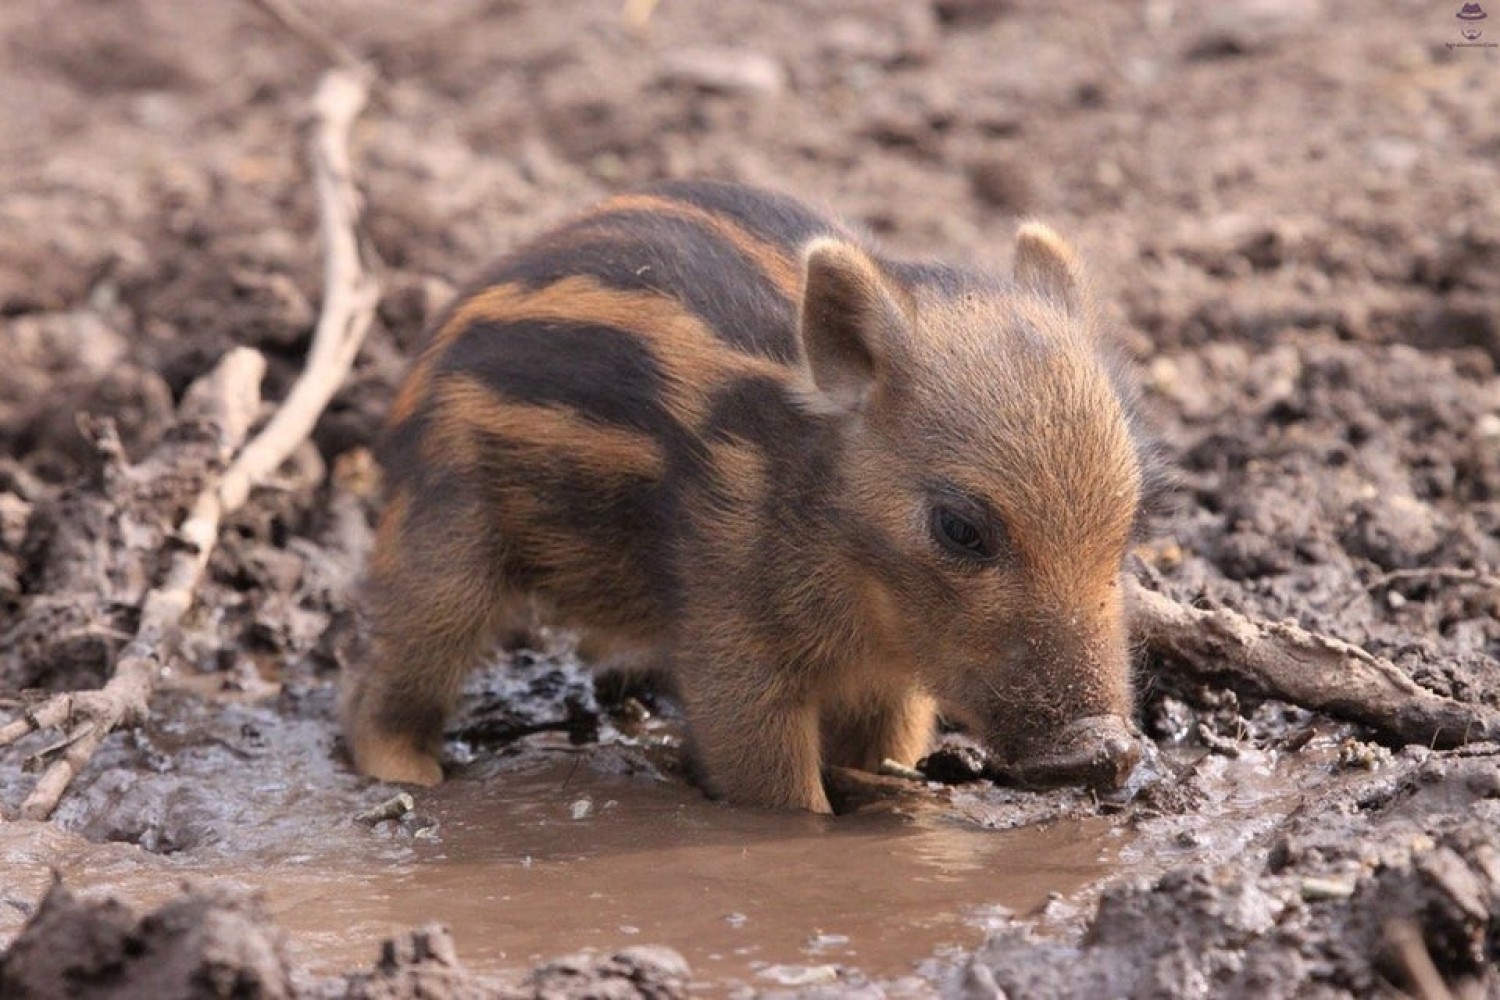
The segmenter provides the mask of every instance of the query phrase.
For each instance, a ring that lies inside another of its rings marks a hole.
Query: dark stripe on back
[[[757,445],[767,465],[767,475],[773,487],[767,494],[767,511],[775,522],[790,523],[816,508],[835,489],[836,433],[826,422],[798,408],[789,397],[788,387],[772,378],[753,376],[736,379],[714,392],[703,434],[705,441],[737,440]],[[788,505],[788,512],[777,512],[777,506]]]
[[[436,379],[446,372],[470,373],[506,400],[529,404],[567,406],[591,420],[650,433],[668,449],[679,446],[685,431],[666,413],[663,405],[664,377],[660,366],[642,339],[613,327],[594,324],[525,320],[510,322],[482,322],[469,327],[443,352],[434,369]]]
[[[704,440],[742,440],[761,445],[770,460],[797,459],[794,453],[817,446],[821,421],[795,406],[784,383],[768,377],[751,375],[734,379],[715,390],[711,398],[709,414],[703,429]]]
[[[552,536],[576,539],[595,553],[603,569],[599,587],[608,594],[553,594],[569,604],[585,599],[599,612],[612,606],[621,626],[638,625],[640,617],[654,609],[669,611],[679,602],[677,576],[673,562],[673,534],[678,498],[670,483],[636,476],[602,477],[572,466],[565,452],[539,462],[534,452],[520,450],[502,436],[486,435],[486,461],[495,464],[506,490],[523,490],[543,501],[530,526],[545,526]],[[526,576],[542,593],[550,593],[556,582],[544,568],[557,553],[534,550],[534,530],[510,536],[508,573]]]
[[[484,434],[483,463],[501,489],[520,489],[543,500],[541,510],[532,516],[558,535],[577,537],[599,552],[619,553],[644,576],[644,586],[636,587],[609,575],[610,586],[626,586],[615,597],[624,627],[638,621],[650,608],[671,609],[678,599],[672,547],[682,472],[701,462],[702,449],[695,437],[666,411],[663,404],[664,373],[648,347],[638,336],[606,325],[532,320],[477,323],[465,329],[442,354],[433,374],[437,382],[449,371],[471,375],[508,402],[569,407],[587,420],[644,433],[660,443],[669,466],[663,479],[625,475],[606,477],[575,467],[566,448],[547,458],[519,448],[501,434]],[[511,539],[503,561],[506,575],[546,594],[557,583],[545,569],[547,554],[530,551],[528,534]],[[565,603],[582,599],[577,595],[557,594]]]
[[[629,291],[654,291],[678,300],[699,316],[724,342],[739,350],[788,364],[797,357],[794,304],[783,296],[764,272],[747,262],[736,248],[691,220],[643,211],[624,211],[585,218],[566,227],[501,264],[486,283],[517,281],[530,288],[540,288],[571,275],[590,275],[611,288]]]
[[[843,235],[838,225],[790,197],[732,183],[700,180],[669,181],[648,189],[648,193],[678,200],[726,217],[763,240],[781,246],[792,256],[807,242],[820,235]]]

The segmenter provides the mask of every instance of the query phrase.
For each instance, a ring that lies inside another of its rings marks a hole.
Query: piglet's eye
[[[983,531],[966,517],[946,507],[936,507],[932,514],[932,532],[939,544],[952,553],[966,559],[981,560],[989,558],[994,555]]]

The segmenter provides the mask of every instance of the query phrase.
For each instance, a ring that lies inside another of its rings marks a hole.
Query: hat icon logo
[[[1461,22],[1460,33],[1468,41],[1477,41],[1482,35],[1481,23],[1489,17],[1478,2],[1465,3],[1455,16]]]

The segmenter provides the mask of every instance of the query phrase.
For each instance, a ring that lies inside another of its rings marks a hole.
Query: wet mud
[[[385,294],[371,341],[307,447],[225,527],[169,681],[142,727],[112,735],[46,824],[14,818],[57,734],[35,734],[0,756],[0,992],[103,996],[132,984],[158,995],[414,995],[1275,996],[1500,996],[1500,747],[1385,747],[1357,728],[1246,692],[1186,682],[1145,656],[1138,665],[1147,757],[1122,793],[1036,792],[990,781],[961,748],[929,764],[928,780],[832,775],[847,814],[829,819],[738,811],[704,799],[690,783],[672,702],[644,686],[592,684],[561,637],[542,637],[475,678],[448,735],[448,782],[405,803],[348,770],[334,722],[337,672],[362,654],[355,590],[378,500],[368,449],[420,328],[488,259],[604,193],[662,177],[708,175],[776,186],[828,205],[899,252],[1005,264],[1017,219],[1037,215],[1078,242],[1180,482],[1133,567],[1177,599],[1282,620],[1366,646],[1434,693],[1500,707],[1500,56],[1459,42],[1454,5],[1277,0],[1063,6],[1023,0],[660,5],[564,2],[319,3],[316,15],[379,66],[385,82],[354,138]],[[206,4],[188,19],[150,3],[17,0],[0,9],[0,719],[43,692],[99,685],[135,620],[133,607],[68,608],[48,599],[66,568],[93,560],[112,527],[87,520],[98,460],[76,422],[80,412],[111,416],[131,457],[158,445],[185,386],[239,342],[267,353],[269,398],[282,397],[299,368],[319,297],[314,217],[296,126],[320,64],[248,4]],[[88,939],[72,972],[40,959]]]
[[[622,734],[592,704],[586,675],[574,664],[527,656],[524,666],[500,665],[474,693],[469,729],[502,749],[454,741],[451,757],[471,759],[442,788],[414,794],[410,811],[388,803],[394,789],[353,780],[332,753],[327,703],[298,720],[296,708],[226,703],[200,691],[169,695],[163,714],[186,724],[159,735],[154,723],[83,782],[58,813],[58,828],[0,825],[0,862],[13,877],[0,928],[14,933],[59,867],[73,890],[155,906],[175,898],[184,879],[262,891],[268,912],[291,936],[290,953],[314,972],[359,967],[389,935],[438,917],[448,924],[467,968],[495,975],[553,957],[560,946],[608,951],[634,943],[668,943],[690,963],[698,983],[725,987],[832,979],[845,970],[892,980],[911,974],[912,959],[975,945],[998,916],[1039,911],[1057,894],[1073,896],[1116,870],[1126,835],[1115,821],[1055,802],[1053,821],[1035,826],[972,792],[943,803],[934,787],[897,813],[886,799],[838,820],[737,809],[711,802],[680,777],[680,727],[673,719],[634,723],[635,737]],[[569,717],[587,714],[598,730],[581,744],[557,727]]]

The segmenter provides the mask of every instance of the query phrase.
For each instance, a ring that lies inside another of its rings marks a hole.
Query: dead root
[[[1342,640],[1310,632],[1290,623],[1258,620],[1226,608],[1203,609],[1189,606],[1151,589],[1127,574],[1126,593],[1134,629],[1150,654],[1172,670],[1195,681],[1226,685],[1251,695],[1274,698],[1368,727],[1384,740],[1446,748],[1475,741],[1500,739],[1500,711],[1443,697],[1420,686],[1390,662]]]
[[[112,731],[144,718],[203,575],[223,517],[239,508],[305,440],[349,371],[373,317],[379,293],[359,237],[360,204],[349,155],[349,132],[368,101],[371,73],[340,48],[332,53],[339,64],[325,73],[315,94],[310,149],[324,255],[324,299],[305,369],[269,422],[247,445],[244,440],[260,406],[259,388],[266,362],[258,352],[241,348],[230,352],[211,373],[191,386],[177,415],[176,431],[140,465],[129,464],[109,421],[85,421],[104,468],[98,490],[81,503],[80,527],[65,556],[91,551],[101,559],[62,558],[47,593],[68,598],[72,617],[61,618],[82,635],[114,628],[114,608],[138,608],[139,620],[102,689],[56,695],[0,728],[0,748],[40,729],[63,729],[67,734],[43,754],[52,759],[20,810],[29,820],[49,817],[69,785]],[[24,635],[10,637],[23,652],[55,642],[45,622]],[[265,5],[283,19],[290,6],[278,2]]]

